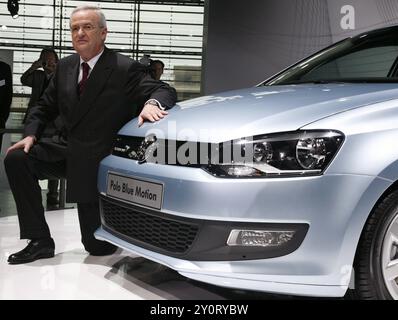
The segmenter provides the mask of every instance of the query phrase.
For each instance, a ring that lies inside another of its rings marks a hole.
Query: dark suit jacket
[[[27,115],[29,114],[31,107],[35,106],[43,93],[47,87],[51,78],[51,75],[47,75],[45,71],[41,70],[31,70],[29,69],[23,73],[20,79],[21,83],[25,86],[28,86],[32,88],[31,96],[29,101],[27,110],[26,111],[25,116],[22,123],[26,122]]]
[[[1,61],[0,62],[0,129],[5,128],[5,124],[9,116],[12,99],[13,92],[12,85],[12,78],[11,69],[9,65]]]
[[[27,109],[22,123],[25,123],[27,118],[29,114],[34,108],[38,107],[38,102],[40,98],[49,84],[53,74],[48,74],[43,70],[32,70],[28,69],[21,77],[21,82],[23,85],[31,87],[32,89],[31,95]],[[53,138],[58,139],[58,135],[62,132],[64,125],[60,116],[58,116],[53,122],[47,123],[45,128],[42,134],[41,142],[49,141],[52,142]]]
[[[77,83],[79,67],[79,55],[75,54],[60,60],[57,66],[55,74],[51,80],[49,85],[39,101],[37,106],[29,115],[25,128],[25,136],[30,135],[40,136],[46,122],[50,121],[59,115],[65,125],[63,137],[67,139],[67,146],[49,152],[46,145],[37,144],[31,151],[32,156],[47,161],[58,161],[66,159],[68,185],[67,192],[67,200],[71,202],[92,202],[98,200],[97,181],[97,173],[100,160],[110,153],[114,139],[119,129],[127,122],[138,115],[147,99],[152,98],[157,99],[164,107],[169,108],[175,104],[176,98],[176,90],[165,84],[154,80],[145,72],[145,68],[136,61],[105,48],[103,53],[91,73],[82,96],[79,98],[77,91]]]

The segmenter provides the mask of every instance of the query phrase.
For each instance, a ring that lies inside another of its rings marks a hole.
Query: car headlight
[[[252,139],[244,139],[236,140],[228,144],[225,143],[220,146],[221,161],[215,164],[213,163],[203,167],[207,171],[216,176],[228,178],[250,178],[273,177],[286,177],[320,175],[327,167],[337,153],[344,140],[344,136],[341,132],[330,130],[320,130],[318,131],[300,131],[266,135],[253,137]]]

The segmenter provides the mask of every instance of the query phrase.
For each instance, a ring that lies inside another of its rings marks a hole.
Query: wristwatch
[[[155,99],[149,99],[149,100],[145,102],[144,107],[146,104],[150,104],[158,106],[161,110],[165,110],[164,109],[159,102],[160,101],[158,101]]]

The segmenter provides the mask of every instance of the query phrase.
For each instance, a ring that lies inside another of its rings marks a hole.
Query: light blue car
[[[253,88],[221,93],[182,102],[176,105],[163,120],[138,127],[136,118],[125,125],[119,132],[112,154],[101,162],[97,184],[100,194],[102,226],[96,233],[96,238],[108,241],[124,249],[172,268],[186,277],[220,286],[294,295],[340,297],[349,292],[362,299],[398,299],[398,26],[365,33],[339,42],[299,62]]]

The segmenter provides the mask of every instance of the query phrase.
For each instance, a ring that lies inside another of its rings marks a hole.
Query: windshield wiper
[[[312,84],[321,84],[340,83],[347,83],[347,81],[337,80],[311,80],[307,81],[296,81],[284,82],[273,84],[271,85],[287,85]]]
[[[311,84],[333,84],[360,83],[398,83],[398,78],[375,78],[351,79],[347,78],[345,79],[329,79],[331,80],[323,79],[315,80],[301,81],[297,80],[297,81],[282,82],[274,84],[272,85],[290,85]]]

